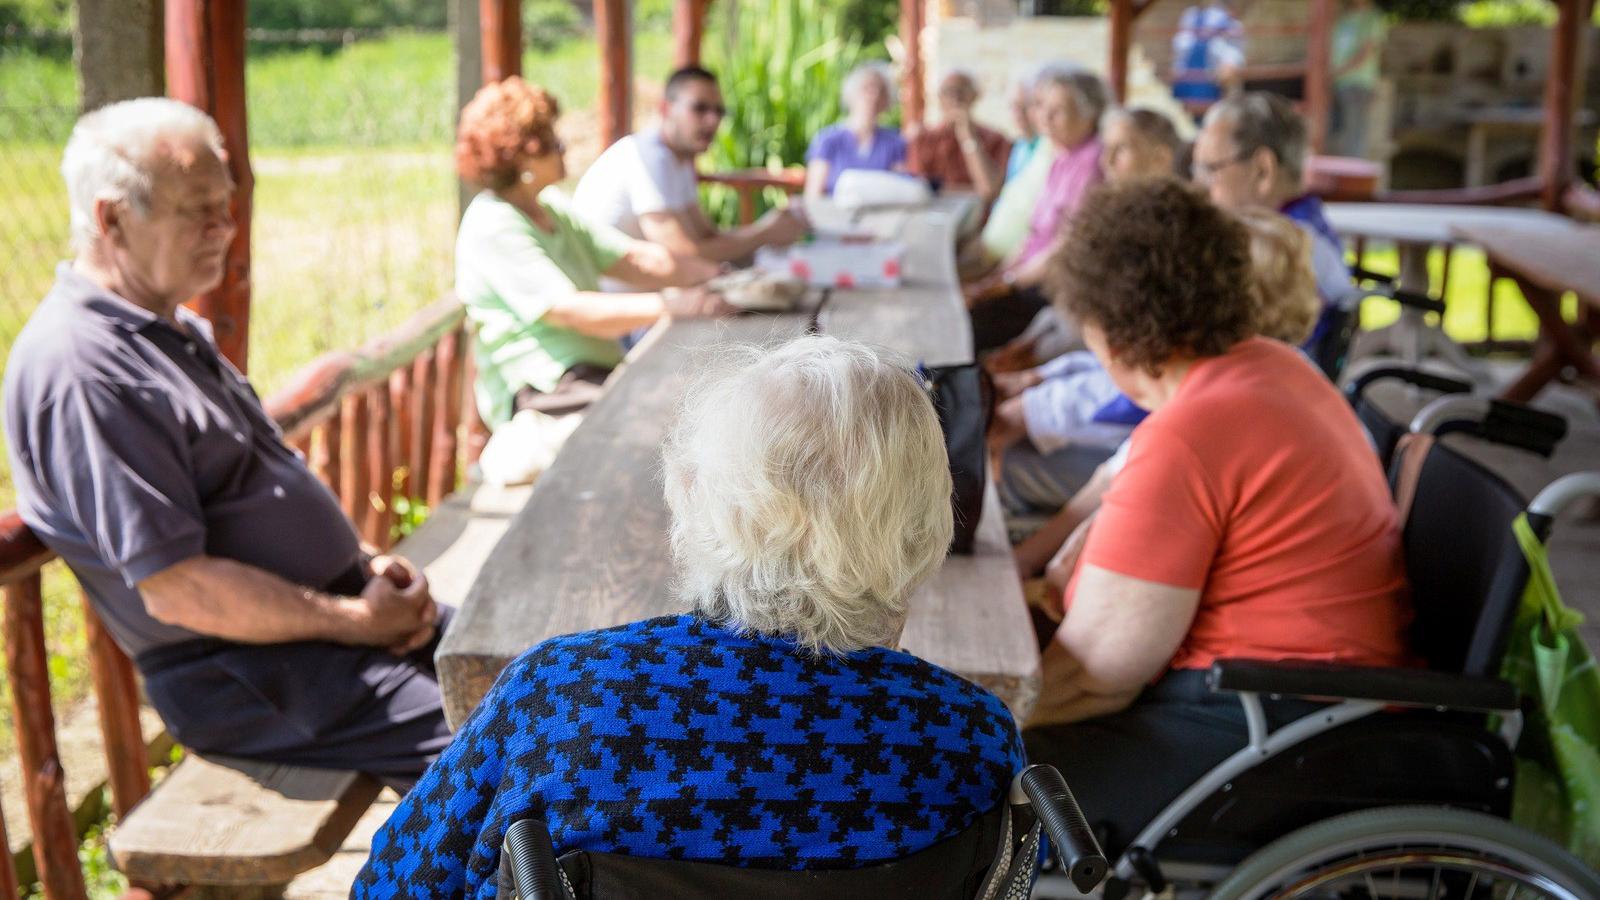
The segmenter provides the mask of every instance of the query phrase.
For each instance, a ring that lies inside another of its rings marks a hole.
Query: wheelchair
[[[545,823],[535,818],[519,819],[508,828],[502,845],[498,897],[525,900],[669,900],[714,897],[798,900],[813,898],[876,900],[903,898],[907,900],[1026,900],[1041,856],[1041,839],[1048,836],[1075,890],[1086,894],[1103,880],[1108,865],[1059,771],[1047,765],[1031,765],[1013,779],[1007,799],[964,832],[906,858],[853,869],[795,871],[753,869],[699,862],[650,859],[574,850],[557,858]]]
[[[1248,743],[1180,794],[1121,851],[1102,896],[1115,900],[1141,889],[1150,895],[1240,900],[1263,898],[1552,898],[1586,900],[1600,899],[1600,877],[1563,848],[1510,822],[1515,750],[1522,722],[1517,692],[1497,675],[1530,569],[1510,526],[1524,510],[1541,542],[1547,538],[1557,515],[1573,501],[1600,494],[1600,472],[1564,476],[1529,502],[1452,442],[1420,440],[1402,443],[1390,470],[1392,486],[1410,494],[1403,540],[1415,611],[1413,642],[1427,669],[1375,668],[1299,662],[1217,661],[1207,676],[1211,690],[1236,694],[1248,720]],[[1559,417],[1475,398],[1446,395],[1425,407],[1414,420],[1429,436],[1463,431],[1523,450],[1548,454],[1549,437],[1565,428]],[[1269,732],[1261,697],[1317,700],[1329,705]],[[1040,878],[1035,898],[1071,896],[1049,872]]]
[[[1308,356],[1329,379],[1337,385],[1348,361],[1352,345],[1359,328],[1359,310],[1362,303],[1369,298],[1379,297],[1394,300],[1403,307],[1423,313],[1434,313],[1442,316],[1446,308],[1443,301],[1420,293],[1400,288],[1392,278],[1355,267],[1351,270],[1352,288],[1349,293],[1335,301],[1321,316],[1318,339],[1305,349]]]

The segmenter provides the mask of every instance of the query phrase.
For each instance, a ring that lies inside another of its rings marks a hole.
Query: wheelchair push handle
[[[542,822],[535,819],[522,819],[513,823],[505,834],[502,850],[502,868],[509,867],[510,880],[518,900],[568,900],[562,881],[550,834]]]
[[[1051,841],[1055,844],[1064,869],[1079,892],[1088,893],[1107,875],[1108,863],[1081,810],[1062,775],[1053,766],[1036,764],[1026,767],[1017,779],[1017,783]]]

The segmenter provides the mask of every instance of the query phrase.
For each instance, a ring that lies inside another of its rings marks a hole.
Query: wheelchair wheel
[[[1257,900],[1268,897],[1289,900],[1390,900],[1414,898],[1461,900],[1506,900],[1510,898],[1550,898],[1554,900],[1600,900],[1600,877],[1560,846],[1507,821],[1477,813],[1441,807],[1392,807],[1359,811],[1308,826],[1266,846],[1247,859],[1209,895],[1211,900]]]

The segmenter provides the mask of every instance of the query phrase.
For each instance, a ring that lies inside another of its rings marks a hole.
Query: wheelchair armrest
[[[1405,366],[1381,366],[1364,371],[1350,382],[1345,390],[1347,398],[1353,403],[1361,398],[1368,387],[1376,382],[1393,379],[1418,387],[1444,394],[1471,393],[1472,385],[1464,381]]]
[[[1390,705],[1488,712],[1517,711],[1519,699],[1515,687],[1501,679],[1407,668],[1349,666],[1305,661],[1234,660],[1216,660],[1208,673],[1208,685],[1213,691],[1242,692],[1330,700],[1370,700]]]

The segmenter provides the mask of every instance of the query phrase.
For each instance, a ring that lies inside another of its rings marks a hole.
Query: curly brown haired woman
[[[562,144],[555,130],[560,104],[544,90],[515,76],[483,87],[461,113],[455,152],[456,168],[463,179],[482,188],[463,215],[456,246],[456,292],[476,324],[477,400],[484,420],[496,428],[522,409],[558,414],[579,408],[598,394],[598,385],[623,356],[617,339],[666,315],[712,315],[729,311],[719,299],[699,289],[658,291],[701,283],[715,274],[715,265],[690,257],[677,257],[663,247],[635,239],[577,215],[557,184],[566,178]],[[639,287],[642,293],[601,293],[598,288],[602,274]]]
[[[1247,727],[1238,702],[1206,690],[1204,672],[1218,658],[1322,660],[1383,667],[1411,661],[1403,634],[1409,621],[1396,510],[1362,429],[1339,393],[1295,348],[1251,334],[1255,313],[1247,228],[1196,192],[1173,181],[1113,185],[1094,194],[1079,213],[1071,238],[1052,260],[1049,284],[1055,299],[1081,321],[1086,341],[1123,393],[1151,413],[1133,432],[1127,462],[1105,496],[1069,586],[1064,620],[1043,654],[1044,687],[1025,736],[1031,759],[1070,766],[1078,798],[1110,829],[1109,851],[1119,852],[1180,789],[1245,744]],[[1279,725],[1313,708],[1300,701],[1265,701],[1269,721]]]

